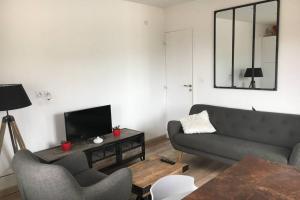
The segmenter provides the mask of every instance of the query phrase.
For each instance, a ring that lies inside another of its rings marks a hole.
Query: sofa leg
[[[177,162],[181,162],[183,157],[183,152],[179,151],[177,151]]]

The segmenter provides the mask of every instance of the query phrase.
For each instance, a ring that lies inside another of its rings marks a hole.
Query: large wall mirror
[[[279,11],[280,4],[279,0],[269,0],[216,11],[214,19],[215,24],[214,47],[214,88],[221,88],[244,89],[261,90],[277,90],[278,52],[279,24]]]

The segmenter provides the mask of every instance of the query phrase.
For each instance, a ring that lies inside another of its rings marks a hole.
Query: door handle
[[[190,84],[188,85],[184,85],[184,87],[192,88],[192,85]]]

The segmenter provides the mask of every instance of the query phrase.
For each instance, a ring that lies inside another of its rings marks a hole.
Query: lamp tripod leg
[[[255,81],[251,81],[251,84],[250,82],[249,88],[256,88],[256,85]]]
[[[9,131],[12,145],[13,147],[14,153],[15,153],[19,150],[19,146],[21,150],[26,149],[26,147],[24,141],[22,137],[15,121],[12,116],[7,116],[3,118],[2,121],[0,129],[0,153],[1,155],[1,150],[3,145],[5,132],[6,130],[6,124],[8,124]]]
[[[11,125],[11,121],[9,119],[8,122],[7,121],[9,130],[11,141],[13,148],[14,153],[16,153],[18,151],[18,147],[16,139],[14,135],[13,129]]]
[[[11,124],[11,126],[13,130],[14,136],[16,139],[17,143],[18,143],[21,150],[27,149],[26,148],[26,147],[23,139],[21,135],[17,125],[15,121],[12,121]]]
[[[4,140],[4,136],[6,128],[6,123],[3,119],[1,123],[0,134],[0,155],[1,153],[1,152]]]

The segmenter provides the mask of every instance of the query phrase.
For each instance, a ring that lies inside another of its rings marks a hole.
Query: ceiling
[[[182,3],[192,1],[194,0],[126,0],[129,1],[145,4],[158,7],[164,8],[168,7]]]

